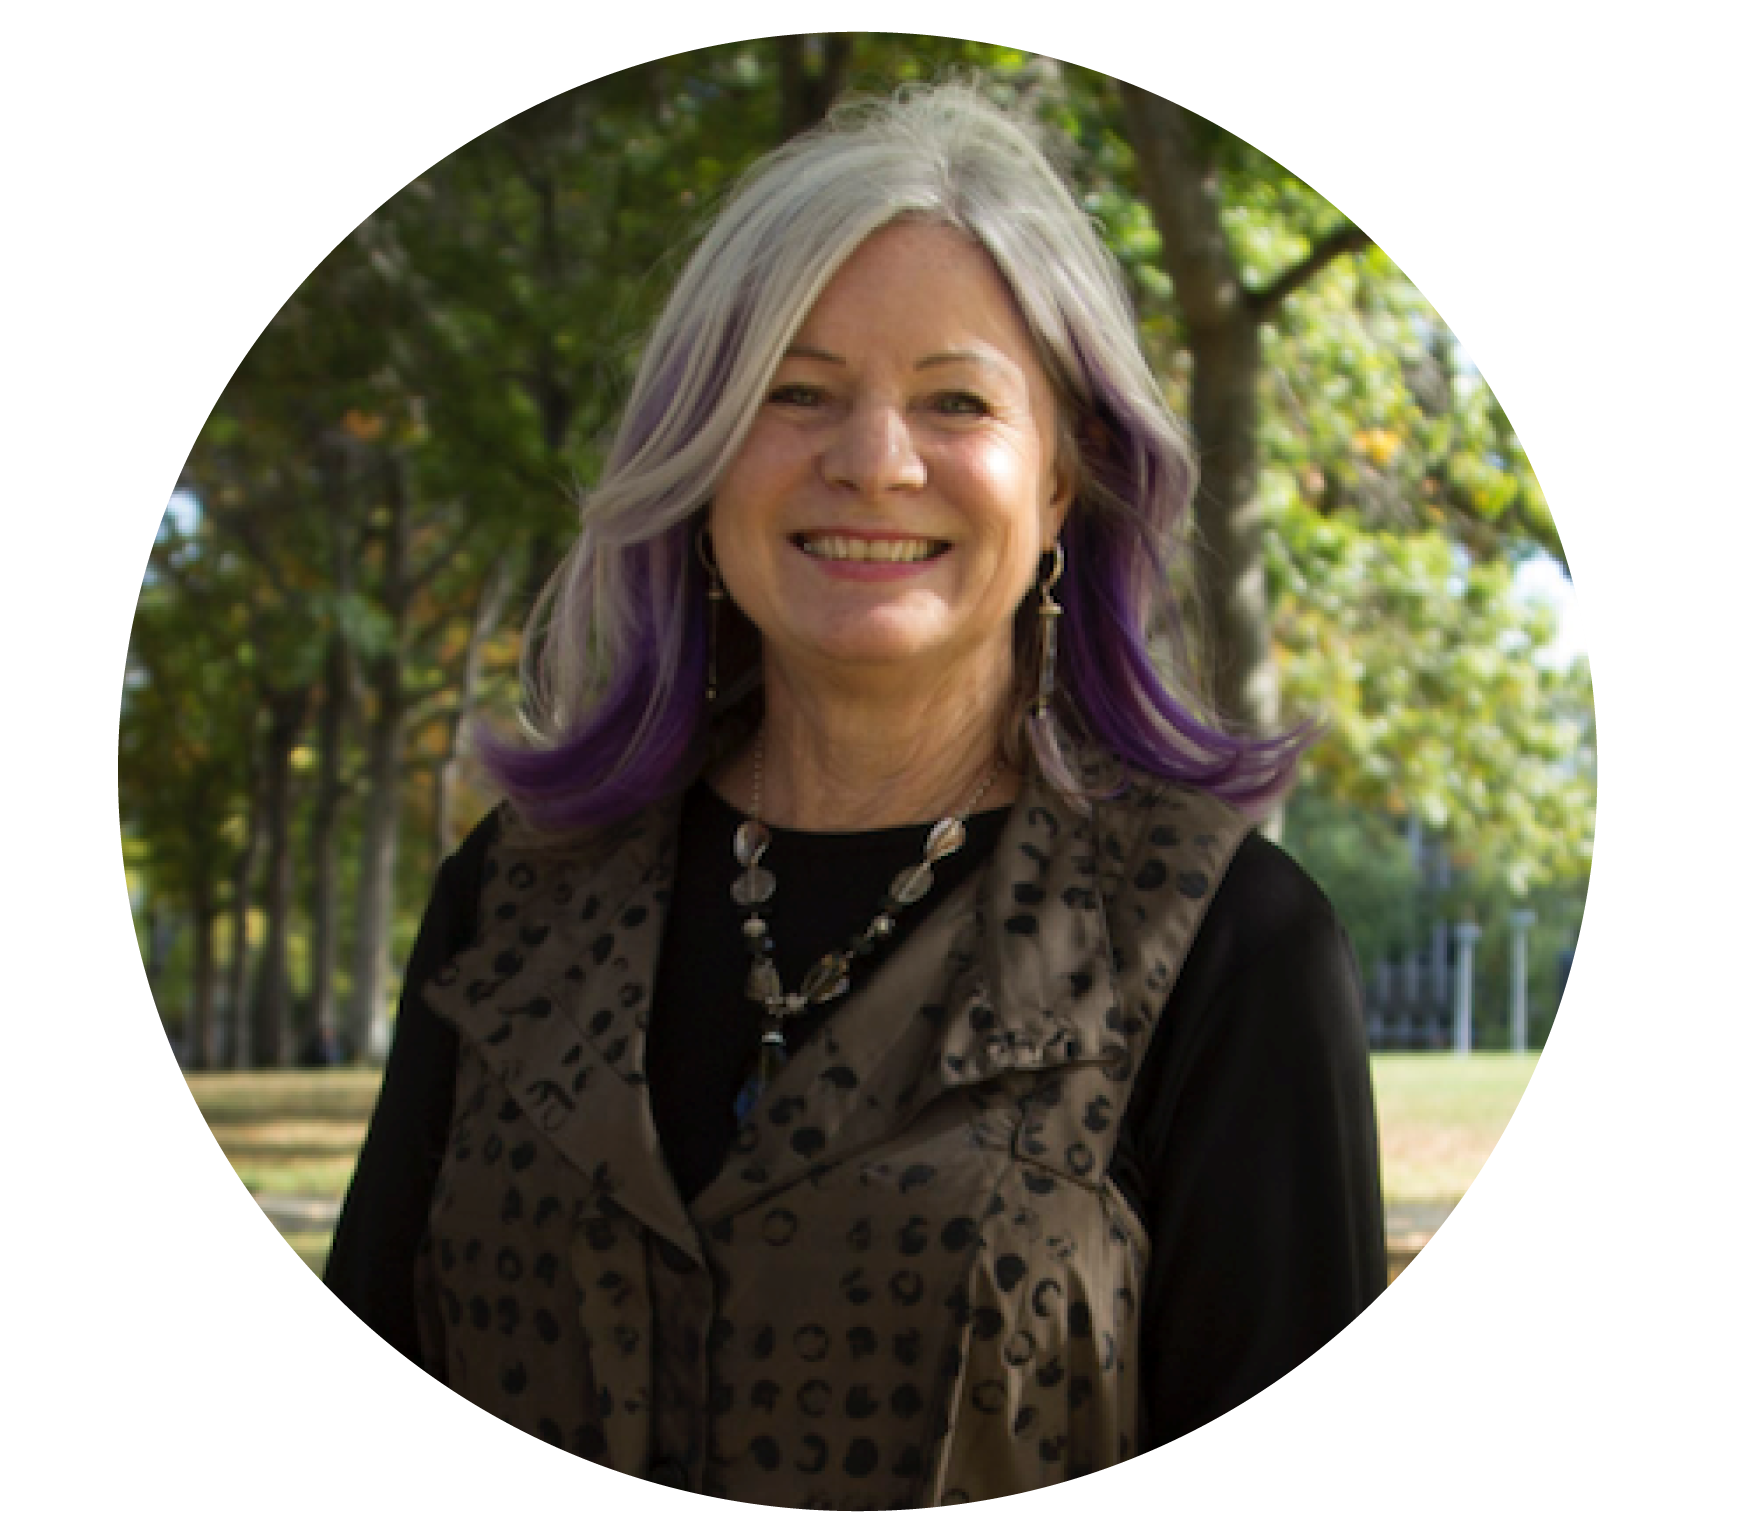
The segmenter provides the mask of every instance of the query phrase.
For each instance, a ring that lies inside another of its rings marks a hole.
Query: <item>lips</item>
[[[806,533],[793,537],[794,544],[808,555],[821,560],[853,562],[916,563],[929,561],[948,550],[950,543],[932,538],[891,536],[876,537],[829,533]]]

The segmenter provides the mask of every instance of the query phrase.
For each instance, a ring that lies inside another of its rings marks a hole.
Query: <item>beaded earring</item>
[[[708,624],[708,656],[706,690],[706,699],[711,705],[718,697],[718,654],[721,607],[725,599],[725,591],[712,552],[707,526],[702,525],[695,536],[696,553],[707,574]]]
[[[1053,598],[1052,590],[1063,574],[1065,563],[1063,550],[1058,539],[1043,555],[1051,561],[1047,572],[1040,563],[1038,620],[1039,624],[1039,665],[1037,691],[1030,707],[1033,718],[1044,718],[1050,711],[1054,689],[1057,648],[1057,624],[1064,610]]]

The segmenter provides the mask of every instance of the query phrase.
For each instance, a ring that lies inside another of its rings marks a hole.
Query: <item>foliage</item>
[[[1350,809],[1309,781],[1291,796],[1283,825],[1282,844],[1315,879],[1331,901],[1351,939],[1358,962],[1366,971],[1382,960],[1392,960],[1420,945],[1426,933],[1421,920],[1422,876],[1396,821],[1385,813]]]
[[[1529,1044],[1541,1048],[1554,1022],[1585,902],[1586,870],[1515,891],[1501,865],[1449,852],[1446,884],[1431,885],[1413,856],[1408,819],[1401,823],[1380,809],[1352,804],[1330,794],[1321,775],[1302,784],[1288,803],[1282,842],[1326,893],[1348,933],[1363,975],[1370,979],[1378,966],[1428,949],[1435,926],[1471,922],[1482,930],[1474,951],[1473,1034],[1478,1049],[1502,1048],[1510,1043],[1511,916],[1517,909],[1532,914],[1527,934],[1527,1003]]]
[[[1437,529],[1402,533],[1338,524],[1296,499],[1282,503],[1281,536],[1271,541],[1271,565],[1279,593],[1276,639],[1291,703],[1318,713],[1330,727],[1312,759],[1331,795],[1402,816],[1410,814],[1448,835],[1462,861],[1493,871],[1516,893],[1540,882],[1584,876],[1590,857],[1594,793],[1591,691],[1584,659],[1559,669],[1542,656],[1555,631],[1549,611],[1516,598],[1508,562],[1476,562]]]

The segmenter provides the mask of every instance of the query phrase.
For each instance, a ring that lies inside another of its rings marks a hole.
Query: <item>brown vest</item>
[[[439,974],[424,995],[462,1034],[455,1113],[416,1277],[425,1362],[463,1396],[529,1433],[616,1469],[740,1501],[797,1507],[898,1508],[982,1499],[1054,1483],[1129,1458],[1137,1444],[1137,1318],[1150,1247],[1141,1225],[1106,1173],[1134,1075],[1206,906],[1249,824],[1213,798],[1155,781],[1081,815],[1036,781],[1013,808],[991,863],[962,883],[797,1053],[746,1124],[718,1176],[686,1205],[659,1151],[642,1073],[646,1018],[674,870],[677,802],[652,808],[580,851],[558,857],[497,844],[485,868],[478,941]]]

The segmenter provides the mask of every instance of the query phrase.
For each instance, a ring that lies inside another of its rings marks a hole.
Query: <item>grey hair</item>
[[[888,98],[845,101],[823,124],[760,159],[737,184],[684,266],[650,336],[600,482],[581,502],[582,533],[541,598],[526,635],[527,728],[536,750],[490,749],[498,777],[533,813],[557,822],[603,820],[685,782],[707,738],[702,686],[710,640],[703,575],[691,538],[750,427],[785,351],[829,280],[864,240],[895,221],[917,218],[961,230],[989,254],[1015,298],[1058,400],[1060,462],[1075,495],[1062,535],[1068,561],[1056,689],[1049,712],[1026,719],[1030,661],[1016,662],[1018,732],[1003,741],[1016,762],[1028,746],[1048,780],[1075,801],[1093,793],[1064,760],[1059,736],[1085,732],[1126,764],[1204,788],[1253,810],[1279,797],[1309,739],[1305,730],[1262,740],[1240,738],[1209,718],[1196,692],[1166,574],[1195,487],[1194,455],[1140,349],[1123,274],[1026,122],[964,83],[906,87]],[[1025,602],[1015,650],[1024,659],[1033,637]],[[722,706],[742,686],[722,665]]]

